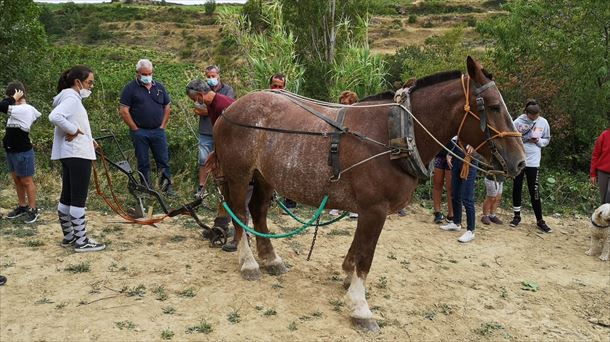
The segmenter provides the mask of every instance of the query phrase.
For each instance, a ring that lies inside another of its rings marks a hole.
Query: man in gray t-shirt
[[[202,184],[205,180],[205,174],[203,171],[203,166],[207,160],[209,155],[214,149],[214,144],[212,134],[213,126],[209,117],[207,114],[207,108],[205,104],[196,103],[195,106],[194,113],[199,116],[199,156],[198,160],[199,164],[199,186],[197,192],[198,194],[206,184]],[[205,69],[206,79],[207,83],[214,92],[227,96],[235,100],[235,94],[232,87],[220,81],[220,71],[219,67],[215,65],[211,65]]]

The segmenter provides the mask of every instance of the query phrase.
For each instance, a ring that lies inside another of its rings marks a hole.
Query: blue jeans
[[[454,159],[452,171],[452,202],[454,210],[454,217],[453,222],[458,225],[461,225],[462,219],[462,204],[466,211],[467,229],[474,232],[476,220],[474,200],[474,189],[477,170],[471,165],[467,179],[461,179],[460,174],[463,162]]]
[[[7,153],[7,157],[8,171],[15,173],[17,177],[27,177],[34,176],[35,170],[35,157],[33,149],[28,150],[30,151],[20,152],[11,152]]]
[[[145,129],[141,128],[135,131],[130,131],[130,135],[134,146],[136,158],[137,158],[138,169],[150,185],[150,172],[149,149],[151,150],[156,163],[157,169],[163,176],[169,180],[171,180],[171,175],[169,167],[169,161],[168,144],[165,130],[160,128],[152,129]]]
[[[208,158],[210,154],[214,149],[214,143],[212,135],[200,134],[199,135],[199,142],[198,149],[199,147],[198,161],[200,166],[204,165]]]

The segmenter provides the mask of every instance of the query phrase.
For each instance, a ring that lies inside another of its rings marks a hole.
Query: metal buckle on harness
[[[339,144],[337,143],[331,143],[330,152],[333,153],[338,153],[339,149]]]

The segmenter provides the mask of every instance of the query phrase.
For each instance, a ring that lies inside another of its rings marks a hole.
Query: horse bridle
[[[495,170],[489,170],[488,173],[495,174],[508,173],[507,163],[498,150],[493,140],[497,138],[512,137],[521,137],[521,133],[515,132],[499,131],[488,124],[488,118],[484,98],[480,95],[490,88],[496,86],[494,81],[490,81],[474,89],[474,95],[476,96],[477,110],[480,115],[480,117],[470,110],[470,76],[465,80],[465,75],[462,75],[461,80],[465,98],[465,102],[464,109],[465,113],[458,130],[457,137],[461,148],[466,152],[466,149],[461,145],[460,138],[460,134],[467,117],[470,115],[480,121],[480,127],[485,135],[485,140],[478,145],[474,150],[474,152],[478,151],[483,145],[487,144],[493,157],[499,162],[502,167],[503,171]],[[465,162],[463,172],[468,173],[468,165],[470,164]],[[467,154],[466,159],[471,160],[471,154]],[[490,130],[495,133],[492,137]]]

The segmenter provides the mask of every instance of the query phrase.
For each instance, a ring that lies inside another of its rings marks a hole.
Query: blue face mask
[[[217,86],[219,82],[217,78],[208,78],[207,81],[208,85],[212,87],[213,87]]]
[[[140,79],[142,83],[146,84],[150,84],[152,81],[152,75],[148,76],[142,76],[144,75],[140,76]]]

